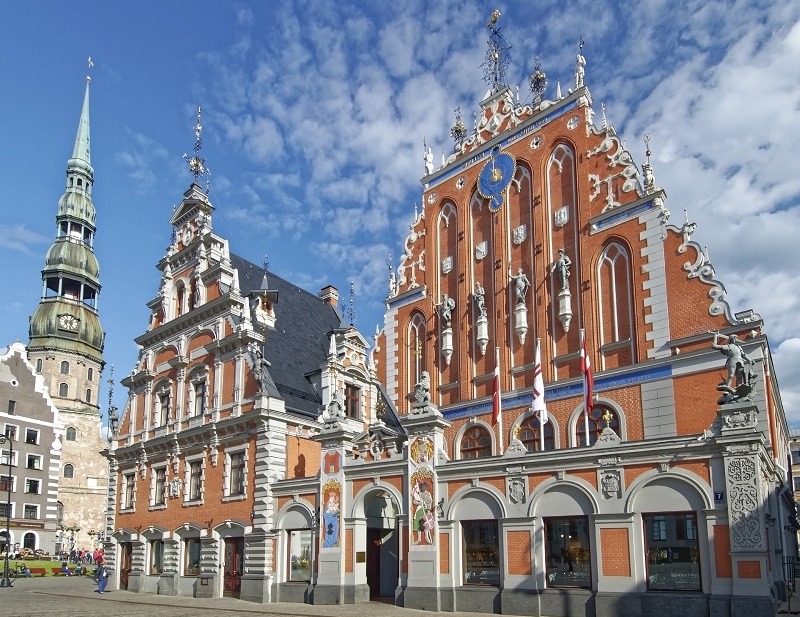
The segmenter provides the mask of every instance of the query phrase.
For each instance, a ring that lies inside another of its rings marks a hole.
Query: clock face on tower
[[[59,326],[64,329],[71,330],[76,330],[78,325],[78,320],[71,315],[65,314],[59,317]]]
[[[514,157],[509,154],[500,152],[500,146],[495,146],[490,153],[490,158],[481,171],[478,180],[478,192],[485,198],[489,199],[489,207],[492,212],[498,212],[504,201],[503,193],[512,180],[516,165]]]

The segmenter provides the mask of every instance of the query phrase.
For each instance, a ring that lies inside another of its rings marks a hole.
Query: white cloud
[[[17,251],[25,253],[41,252],[42,247],[47,246],[52,239],[29,228],[23,224],[0,224],[0,247],[13,251]]]

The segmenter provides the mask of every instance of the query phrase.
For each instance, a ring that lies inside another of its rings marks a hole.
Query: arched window
[[[606,405],[596,404],[592,409],[589,415],[588,422],[589,445],[595,444],[604,428],[609,427],[619,436],[620,435],[619,420],[616,412]],[[575,439],[575,443],[582,446],[586,445],[586,417],[584,413],[581,413],[576,423]]]
[[[89,381],[93,381],[93,368],[88,368],[88,373],[87,377]]]
[[[59,386],[59,397],[65,398],[68,397],[69,393],[69,388],[67,383],[60,383]]]
[[[32,551],[36,549],[36,535],[31,532],[27,532],[23,537],[23,547]]]
[[[176,296],[176,311],[175,313],[176,317],[182,315],[184,310],[185,294],[185,288],[183,284],[178,286]]]
[[[462,437],[460,445],[460,453],[462,459],[472,459],[488,457],[492,454],[491,447],[492,439],[487,429],[481,426],[473,426],[466,431]]]
[[[61,374],[68,375],[69,373],[69,362],[65,361],[62,361],[60,366],[60,370]]]
[[[188,299],[189,307],[188,305],[189,310],[193,310],[196,307],[198,298],[198,284],[196,278],[192,278],[190,285],[190,291]]]
[[[36,366],[36,371],[37,373],[41,373],[43,365],[43,363],[42,359],[37,359]]]
[[[408,392],[413,391],[415,385],[419,383],[425,362],[425,340],[426,336],[425,319],[421,313],[415,311],[409,324],[407,340],[408,348]]]
[[[77,439],[77,432],[75,428],[73,427],[68,427],[66,430],[65,437],[66,441],[76,441]]]
[[[602,252],[597,266],[598,292],[598,302],[600,317],[601,351],[602,363],[601,370],[628,365],[634,362],[632,292],[630,272],[630,261],[627,250],[620,243],[612,242]]]
[[[91,403],[92,401],[92,391],[91,389],[87,389],[85,395],[85,402],[87,403]]]
[[[65,464],[63,468],[63,477],[71,479],[74,478],[74,466],[71,464]]]
[[[519,438],[525,446],[528,452],[540,451],[541,447],[541,440],[540,435],[541,425],[537,416],[532,414],[523,420],[520,425],[520,429]],[[554,432],[552,422],[547,422],[544,426],[544,450],[555,450]]]

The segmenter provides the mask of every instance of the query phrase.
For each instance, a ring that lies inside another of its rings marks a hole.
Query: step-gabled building
[[[493,19],[486,68],[489,87],[470,130],[456,117],[453,153],[437,167],[426,150],[422,213],[416,215],[387,289],[385,323],[371,350],[355,329],[340,328],[332,307],[229,253],[226,242],[210,229],[211,204],[196,182],[172,218],[177,238],[158,267],[163,275],[136,369],[124,382],[132,392],[110,454],[114,465],[109,552],[127,589],[212,596],[229,592],[247,600],[343,604],[383,597],[408,608],[528,615],[649,615],[663,612],[699,615],[772,615],[784,588],[784,561],[795,555],[787,425],[761,317],[752,310],[734,312],[689,219],[672,221],[648,154],[640,166],[604,114],[598,119],[585,79],[586,60],[578,53],[572,87],[547,96],[542,70],[532,66],[531,103],[523,104],[505,82],[505,43]],[[302,309],[286,297],[308,299]]]

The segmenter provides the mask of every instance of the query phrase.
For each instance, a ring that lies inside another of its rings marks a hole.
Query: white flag
[[[540,348],[540,343],[537,338],[534,375],[532,410],[538,417],[541,425],[547,424],[549,418],[546,408],[544,394],[544,385],[542,371]]]

